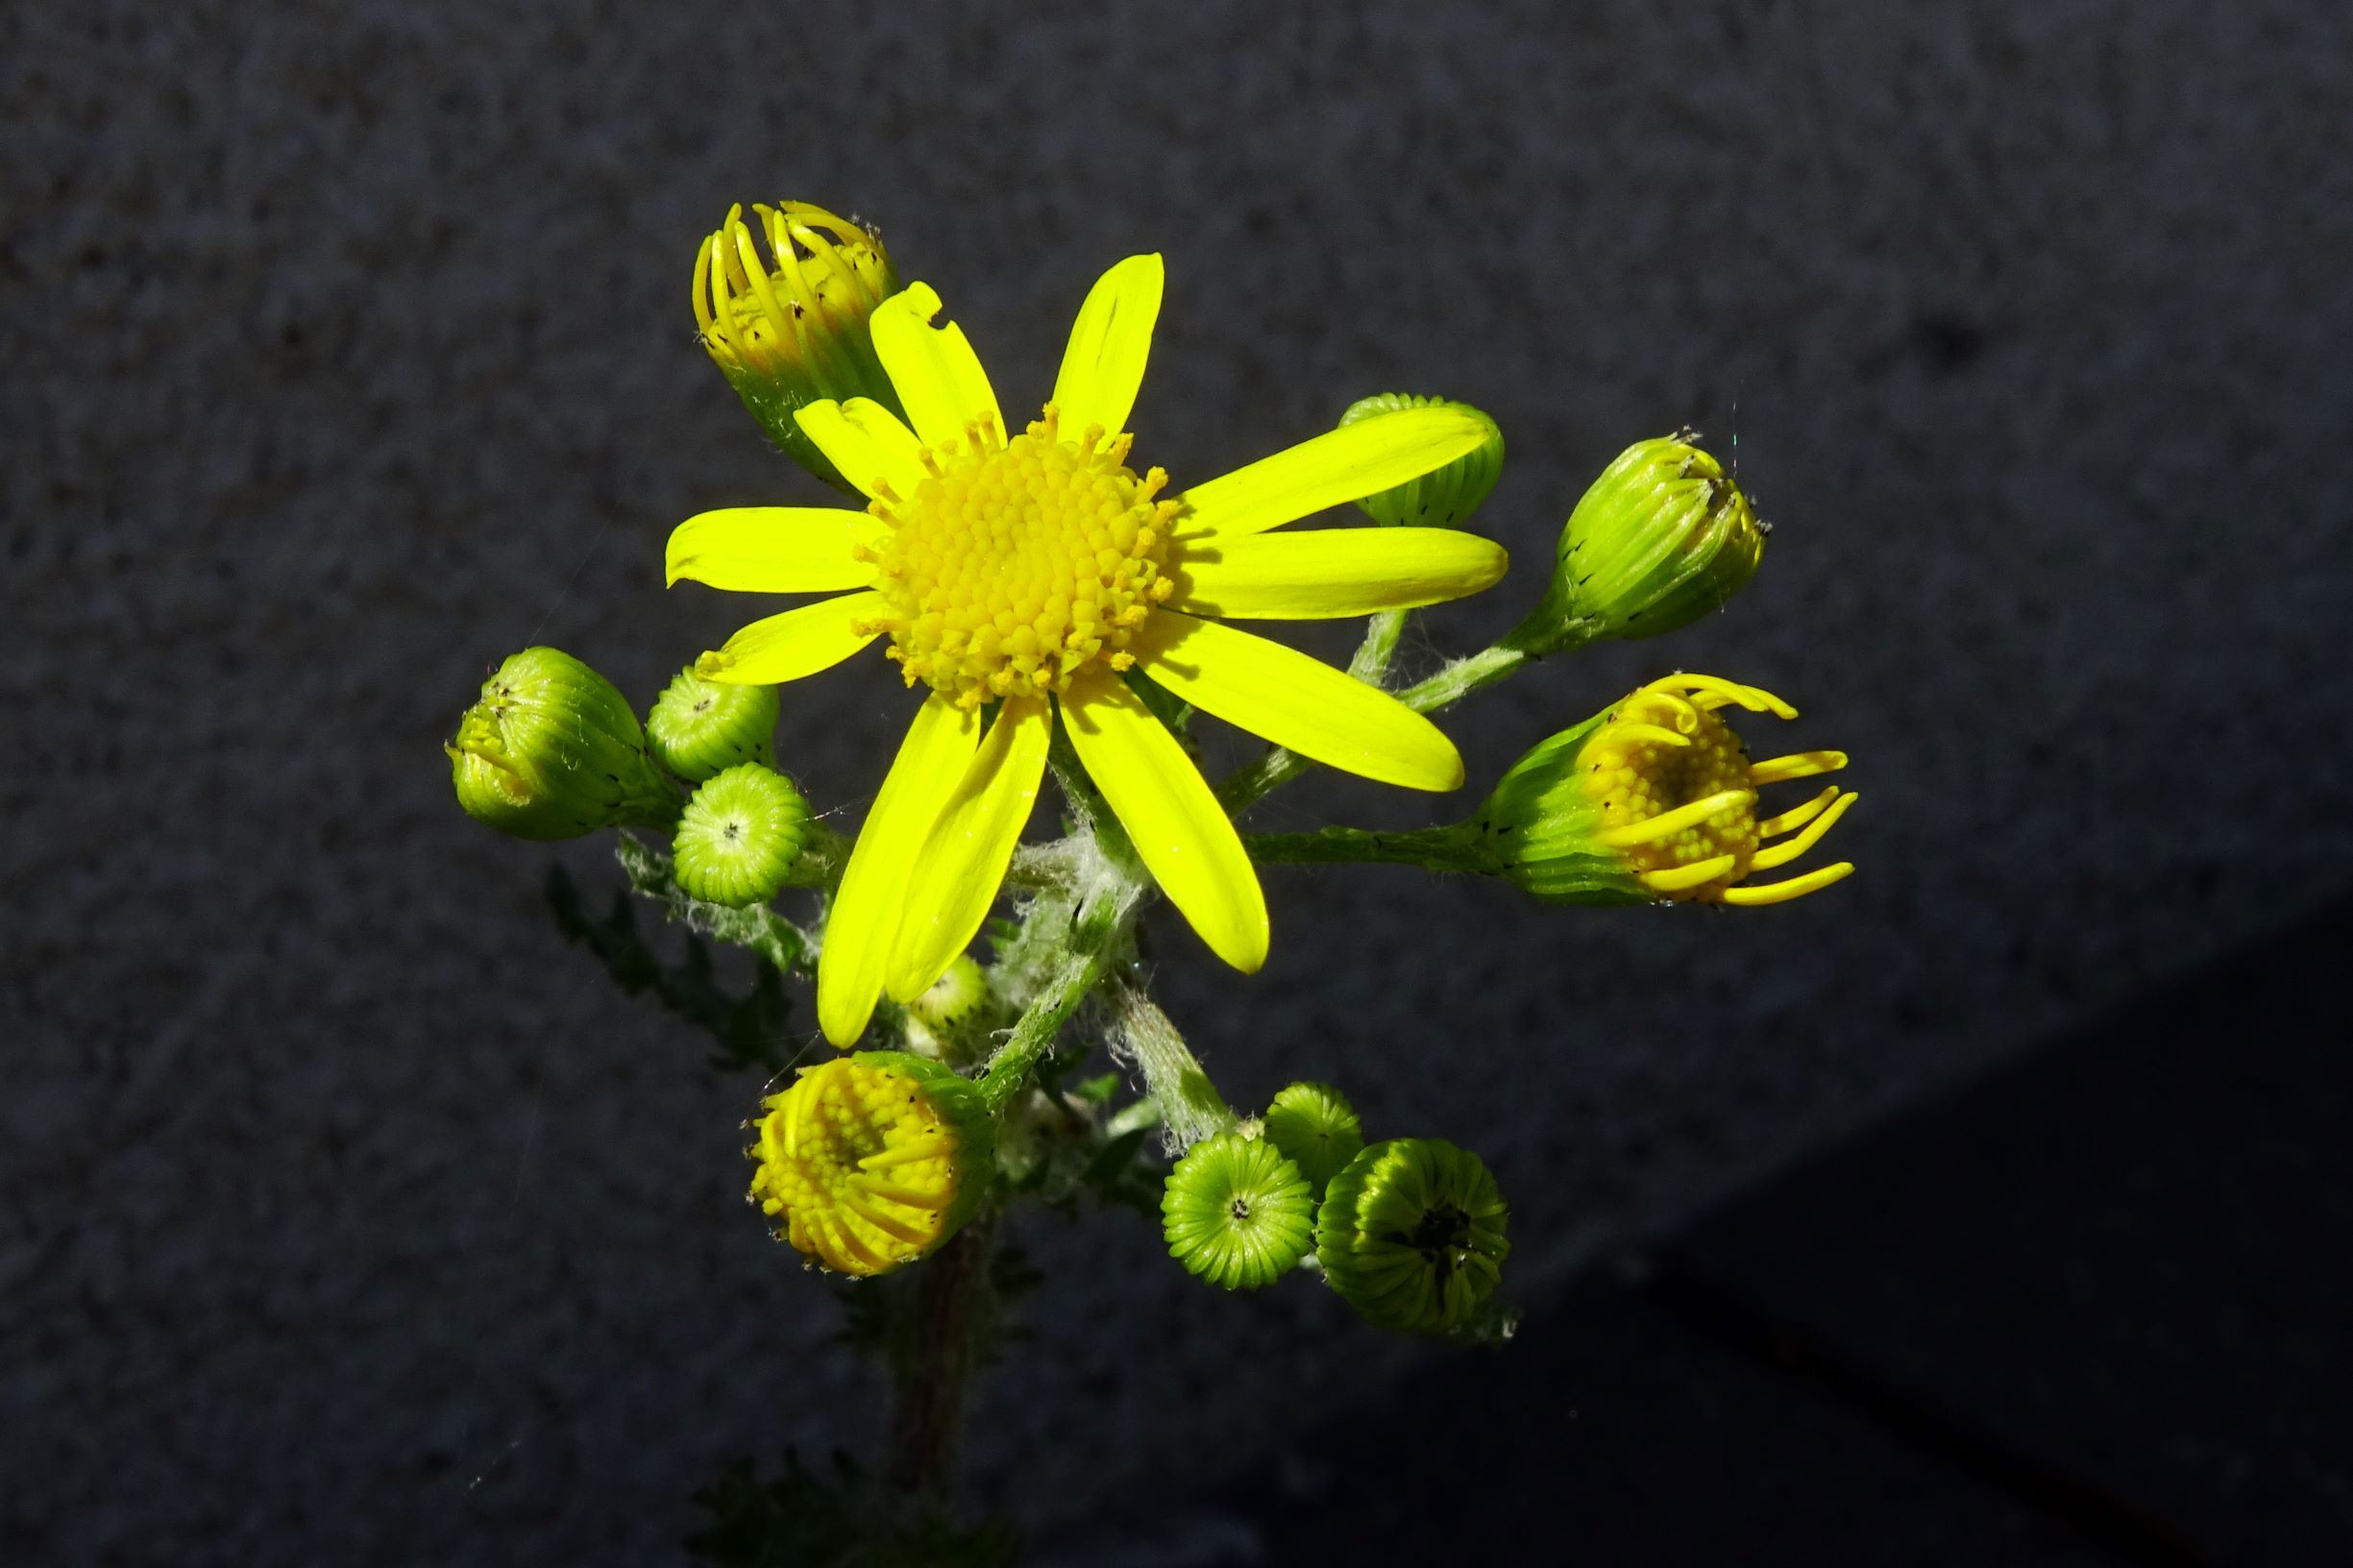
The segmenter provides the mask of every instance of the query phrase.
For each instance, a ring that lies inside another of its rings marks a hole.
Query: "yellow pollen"
[[[942,1214],[956,1198],[958,1139],[919,1083],[906,1077],[843,1057],[803,1071],[790,1088],[766,1099],[758,1144],[749,1152],[757,1162],[749,1194],[767,1214],[781,1219],[780,1237],[829,1268],[857,1276],[884,1272],[923,1254],[939,1237]],[[888,1168],[887,1181],[871,1173]]]
[[[926,476],[908,499],[878,500],[870,508],[893,531],[879,551],[876,584],[891,613],[883,622],[908,685],[921,680],[968,708],[1017,693],[1062,692],[1077,671],[1099,657],[1124,670],[1133,633],[1174,590],[1164,571],[1177,503],[1153,500],[1167,478],[1158,467],[1140,477],[1124,464],[1132,438],[1123,434],[1105,444],[1100,427],[1090,427],[1076,442],[1061,438],[1056,408],[1049,404],[1041,418],[1008,442],[999,439],[993,420],[968,424],[963,441],[925,453]]]
[[[1771,694],[1710,677],[1681,674],[1652,682],[1622,700],[1588,740],[1578,758],[1581,786],[1602,815],[1596,840],[1619,851],[1639,882],[1663,898],[1746,904],[1779,902],[1831,884],[1852,869],[1846,864],[1762,888],[1738,886],[1751,872],[1785,864],[1814,846],[1855,798],[1851,792],[1827,791],[1814,802],[1758,821],[1757,786],[1844,765],[1844,753],[1817,752],[1752,766],[1742,744],[1716,710],[1732,705],[1787,718],[1795,711]],[[1800,827],[1799,836],[1759,853],[1760,840]]]

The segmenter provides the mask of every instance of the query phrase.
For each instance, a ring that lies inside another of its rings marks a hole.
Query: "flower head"
[[[679,797],[654,765],[633,710],[620,692],[593,669],[558,649],[535,646],[510,657],[482,684],[479,700],[462,715],[453,739],[445,745],[459,803],[474,818],[513,836],[536,840],[564,839],[612,825],[668,826],[678,817]]]
[[[807,802],[788,779],[762,763],[745,762],[720,772],[698,786],[682,811],[674,839],[674,871],[678,886],[695,898],[737,907],[766,903],[784,884],[803,850],[811,821]]]
[[[992,1125],[970,1083],[937,1064],[895,1052],[865,1052],[804,1068],[791,1087],[767,1098],[757,1143],[748,1152],[757,1163],[748,1196],[781,1223],[777,1236],[829,1269],[851,1275],[877,1275],[923,1256],[964,1224],[984,1197],[993,1156]]]
[[[1752,577],[1761,559],[1765,531],[1746,497],[1714,456],[1694,445],[1694,431],[1637,443],[1619,455],[1579,501],[1559,537],[1555,576],[1543,600],[1512,639],[1538,653],[1604,639],[1639,639],[1672,631],[1722,606]]]
[[[1768,692],[1712,676],[1684,674],[1651,681],[1589,722],[1542,742],[1507,773],[1470,827],[1503,873],[1548,902],[1605,903],[1665,899],[1748,905],[1778,903],[1828,886],[1852,872],[1852,863],[1841,862],[1777,882],[1752,885],[1751,875],[1787,864],[1814,846],[1858,796],[1831,786],[1804,803],[1761,820],[1756,813],[1759,786],[1842,770],[1845,752],[1810,750],[1754,763],[1719,712],[1729,705],[1794,720],[1797,711]]]
[[[816,400],[868,396],[895,407],[895,399],[874,355],[869,321],[874,308],[898,288],[891,263],[877,234],[810,203],[784,201],[773,208],[756,203],[748,224],[739,204],[698,251],[692,293],[705,349],[750,411],[785,451],[821,478],[846,490],[849,485],[793,419],[797,409]],[[768,245],[764,258],[754,233]]]
[[[1316,1251],[1332,1287],[1368,1319],[1387,1327],[1417,1332],[1442,1332],[1465,1326],[1492,1295],[1507,1253],[1507,1208],[1491,1173],[1477,1156],[1443,1139],[1403,1139],[1368,1145],[1332,1181],[1314,1222]]]
[[[1310,1249],[1315,1210],[1315,1192],[1298,1165],[1271,1142],[1224,1132],[1194,1144],[1175,1164],[1165,1182],[1163,1200],[1164,1234],[1172,1256],[1197,1276],[1229,1289],[1263,1287],[1298,1263]]]
[[[1447,405],[1403,409],[1348,425],[1220,478],[1168,494],[1164,471],[1131,467],[1128,425],[1164,291],[1161,258],[1140,255],[1111,267],[1086,299],[1043,412],[1012,434],[980,361],[929,285],[915,282],[872,312],[872,343],[907,418],[866,396],[810,404],[797,425],[871,503],[865,512],[788,507],[736,508],[691,517],[670,538],[667,574],[731,590],[838,595],[749,625],[698,663],[705,679],[786,682],[832,666],[886,635],[905,684],[929,689],[859,837],[829,916],[818,980],[820,1026],[841,1046],[862,1034],[880,991],[902,1002],[919,995],[979,931],[1033,805],[1057,721],[1153,876],[1214,953],[1246,972],[1263,963],[1268,934],[1262,894],[1237,834],[1188,753],[1126,680],[1147,679],[1181,700],[1327,765],[1409,788],[1448,791],[1462,782],[1461,758],[1440,730],[1389,696],[1300,653],[1226,625],[1229,620],[1339,618],[1428,604],[1476,592],[1501,577],[1507,556],[1488,539],[1428,527],[1271,532],[1325,508],[1407,482],[1482,447],[1491,432],[1484,419]]]
[[[1483,422],[1488,434],[1485,442],[1454,461],[1406,483],[1358,500],[1357,505],[1377,522],[1387,526],[1417,525],[1453,528],[1468,519],[1487,498],[1500,478],[1506,448],[1501,431],[1490,416],[1471,405],[1414,394],[1385,393],[1360,399],[1342,413],[1339,423],[1343,427],[1406,408],[1437,405],[1457,408]]]

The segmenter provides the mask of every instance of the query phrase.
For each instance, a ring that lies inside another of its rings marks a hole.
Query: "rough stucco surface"
[[[906,271],[939,283],[1015,406],[1042,393],[1076,300],[1116,256],[1163,250],[1172,282],[1138,425],[1181,484],[1311,433],[1368,390],[1434,389],[1491,408],[1513,456],[1485,522],[1522,565],[1500,593],[1428,619],[1423,662],[1509,624],[1581,484],[1626,442],[1691,420],[1727,441],[1777,529],[1763,576],[1732,611],[1662,645],[1623,646],[1537,670],[1450,721],[1480,781],[1531,741],[1667,667],[1719,670],[1778,689],[1806,711],[1792,739],[1851,749],[1864,800],[1835,841],[1865,871],[1832,894],[1762,916],[1540,911],[1502,889],[1354,870],[1271,876],[1276,957],[1245,983],[1162,927],[1165,999],[1238,1101],[1309,1072],[1343,1081],[1378,1129],[1442,1132],[1484,1150],[1512,1198],[1520,1289],[1829,1137],[2352,880],[2345,661],[2331,656],[2353,578],[2345,488],[2353,170],[2341,154],[2347,28],[2333,5],[2032,5],[1954,13],[1797,4],[1450,9],[1039,8],[993,22],[861,6],[337,8],[303,17],[238,6],[12,8],[0,19],[0,696],[17,727],[0,772],[7,937],[0,1002],[0,1541],[13,1561],[661,1561],[721,1456],[868,1440],[871,1386],[829,1343],[835,1309],[744,1212],[738,1127],[755,1086],[710,1073],[680,1025],[610,991],[538,907],[545,852],[481,831],[453,809],[437,746],[489,660],[535,639],[581,652],[643,699],[744,608],[656,576],[668,526],[710,505],[819,496],[764,444],[694,344],[685,292],[692,245],[732,200],[800,194],[879,218]],[[1042,1337],[986,1396],[972,1479],[1049,1538],[1161,1465],[1196,1478],[1405,1357],[1308,1287],[1233,1303],[1177,1277],[1133,1222],[1029,1227],[1052,1281],[1031,1309]],[[892,748],[906,700],[864,666],[794,690],[779,747],[822,805],[856,815]],[[1262,821],[1421,821],[1422,802],[1332,782],[1283,796]]]

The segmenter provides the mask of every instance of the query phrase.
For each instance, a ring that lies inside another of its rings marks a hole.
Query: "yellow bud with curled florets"
[[[873,399],[897,413],[902,406],[875,354],[870,321],[873,309],[900,287],[877,233],[809,203],[786,201],[772,207],[756,203],[748,222],[739,204],[699,249],[692,292],[704,348],[756,419],[786,453],[821,479],[848,492],[853,488],[795,421],[795,410],[821,400]]]
[[[1854,867],[1844,861],[1761,887],[1747,878],[1794,860],[1814,846],[1858,797],[1853,792],[1828,786],[1810,800],[1767,818],[1756,815],[1759,786],[1843,770],[1846,753],[1809,750],[1754,763],[1720,713],[1730,705],[1793,720],[1797,711],[1770,693],[1713,676],[1684,674],[1651,681],[1590,721],[1540,743],[1506,774],[1475,819],[1461,826],[1481,869],[1499,872],[1547,902],[1605,903],[1667,900],[1749,905],[1783,902],[1842,880]]]
[[[767,1098],[757,1142],[746,1152],[757,1163],[748,1197],[778,1224],[775,1234],[819,1264],[841,1273],[867,1277],[887,1272],[928,1254],[969,1219],[985,1199],[993,1164],[993,1124],[972,1083],[938,1064],[903,1052],[860,1052],[802,1069],[791,1087]]]

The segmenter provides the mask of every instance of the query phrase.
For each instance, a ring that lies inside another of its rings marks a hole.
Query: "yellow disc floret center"
[[[1644,885],[1664,897],[1685,900],[1714,897],[1746,875],[1759,841],[1749,758],[1738,737],[1713,710],[1686,699],[1666,680],[1637,690],[1612,711],[1581,750],[1577,775],[1603,819],[1597,838],[1618,849]]]
[[[749,1152],[758,1163],[749,1194],[767,1213],[783,1221],[777,1234],[804,1254],[839,1272],[855,1275],[880,1274],[924,1254],[940,1237],[943,1215],[956,1198],[958,1136],[916,1080],[846,1058],[806,1069],[788,1090],[768,1098],[757,1145]]]
[[[1157,467],[1140,477],[1124,464],[1133,438],[1124,434],[1106,442],[1100,427],[1091,427],[1076,440],[1063,440],[1052,405],[1024,431],[1004,442],[990,420],[973,422],[959,444],[924,453],[925,476],[911,498],[883,494],[871,508],[893,530],[876,554],[877,585],[892,613],[881,621],[910,686],[919,679],[967,707],[1017,695],[1061,692],[1079,670],[1099,658],[1121,670],[1134,662],[1126,649],[1136,629],[1173,590],[1164,570],[1177,502],[1153,501],[1167,477]]]

